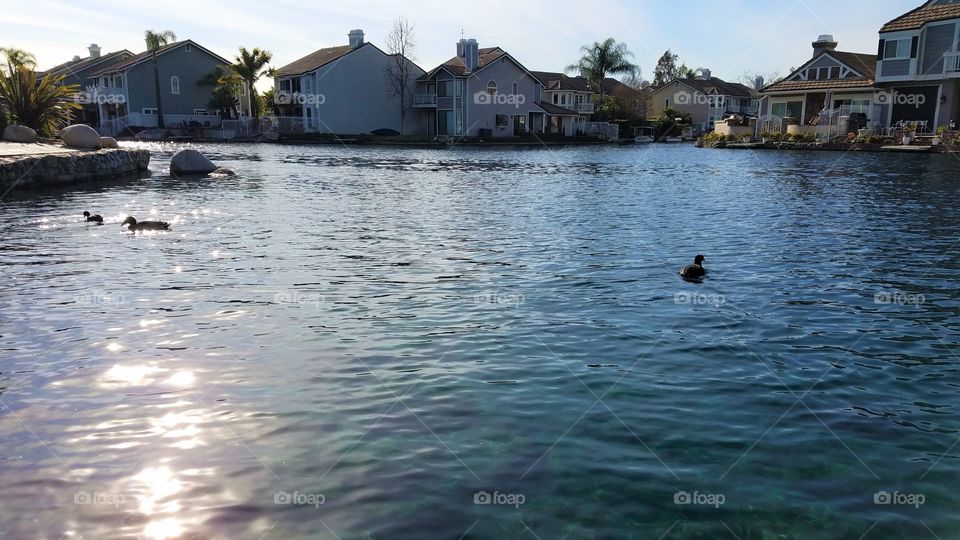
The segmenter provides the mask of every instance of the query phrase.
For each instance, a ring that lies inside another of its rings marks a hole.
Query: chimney
[[[95,43],[88,46],[89,56],[92,59],[100,58],[101,54],[101,48]]]
[[[356,29],[349,32],[349,44],[352,49],[356,49],[364,44],[364,31],[360,29]]]
[[[700,70],[701,74],[699,79],[708,81],[712,79],[712,74],[711,70],[705,68]]]
[[[820,35],[816,41],[812,43],[814,51],[813,56],[817,58],[822,52],[834,51],[837,47],[839,43],[835,41],[833,36],[828,34]]]
[[[479,46],[477,40],[473,39],[461,39],[457,45],[457,49],[458,57],[463,58],[465,69],[468,73],[474,71],[479,65]]]
[[[765,80],[763,76],[757,76],[754,82],[754,84],[755,90],[759,90],[763,88],[764,86]]]

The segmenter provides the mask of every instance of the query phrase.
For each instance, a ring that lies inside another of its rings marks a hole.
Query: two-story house
[[[371,43],[365,42],[363,30],[353,30],[348,35],[349,45],[323,48],[278,69],[275,78],[275,107],[282,116],[300,118],[304,132],[331,134],[364,134],[376,132],[416,133],[422,131],[422,118],[412,110],[417,78],[426,73],[409,59],[403,58],[409,80],[403,103],[390,80],[388,72],[399,58],[386,53]],[[403,73],[395,68],[392,73]]]
[[[93,126],[98,126],[100,121],[98,101],[108,99],[96,93],[97,82],[93,74],[107,67],[128,59],[134,56],[132,52],[124,50],[103,54],[101,47],[94,43],[88,46],[88,57],[75,56],[72,60],[56,66],[39,74],[39,78],[63,76],[63,85],[79,85],[80,91],[73,99],[83,107],[74,113],[73,123],[83,123]]]
[[[594,97],[595,93],[590,89],[587,79],[580,77],[570,77],[562,73],[537,71],[532,73],[543,83],[540,104],[547,114],[543,132],[547,134],[561,134],[565,136],[573,136],[583,133],[585,124],[590,121],[595,108]]]
[[[413,103],[426,122],[426,135],[445,137],[463,137],[494,138],[517,137],[527,133],[543,133],[547,111],[539,105],[543,85],[537,77],[509,54],[499,47],[480,48],[475,39],[462,39],[457,45],[457,55],[424,75],[417,80],[417,94]]]
[[[872,128],[885,123],[888,113],[886,106],[876,94],[874,83],[877,58],[875,54],[837,51],[838,42],[830,35],[822,35],[812,44],[813,53],[811,58],[784,78],[766,86],[759,91],[761,98],[760,105],[761,115],[792,119],[801,125],[812,125],[827,121],[822,116],[823,112],[840,111],[836,114],[847,118],[852,114],[861,114]]]
[[[712,130],[716,122],[733,115],[739,115],[749,119],[758,115],[758,101],[754,91],[745,85],[738,83],[731,83],[712,76],[710,70],[703,70],[696,77],[676,78],[657,88],[651,90],[647,98],[647,114],[653,117],[661,115],[665,110],[669,109],[690,114],[695,131],[702,133]]]
[[[159,128],[158,108],[163,107],[163,127],[177,129],[220,127],[221,120],[211,106],[213,87],[203,83],[217,68],[226,69],[232,63],[189,39],[163,46],[156,51],[157,70],[154,69],[153,53],[145,51],[95,71],[88,76],[94,80],[100,130],[106,134],[114,134],[124,127]],[[161,107],[158,107],[156,87],[159,82]],[[245,96],[237,96],[241,105],[246,101]]]
[[[880,30],[876,77],[879,98],[887,105],[887,126],[905,122],[919,122],[922,130],[933,132],[939,126],[960,123],[960,0],[929,0],[921,6],[886,23]]]

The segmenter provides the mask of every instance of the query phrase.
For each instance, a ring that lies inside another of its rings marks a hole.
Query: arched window
[[[180,94],[180,81],[178,76],[172,76],[170,80],[171,90],[171,94]]]
[[[495,95],[497,92],[497,83],[492,80],[488,82],[487,89],[487,93],[490,95]]]
[[[512,85],[512,93],[514,96],[518,95],[518,83],[516,82],[515,81]]]

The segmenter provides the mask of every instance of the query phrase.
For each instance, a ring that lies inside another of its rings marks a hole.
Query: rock
[[[209,159],[196,150],[192,149],[185,149],[176,153],[171,159],[170,170],[172,174],[185,174],[204,175],[212,173],[218,169]]]
[[[59,133],[67,147],[81,149],[100,149],[100,136],[98,132],[91,127],[83,124],[79,124],[66,127]]]
[[[116,149],[120,148],[118,142],[114,138],[110,137],[100,137],[100,147],[105,149],[108,148],[112,149]]]
[[[2,140],[11,142],[26,143],[32,143],[36,141],[37,137],[36,131],[26,126],[16,125],[8,125],[3,131],[2,136]]]

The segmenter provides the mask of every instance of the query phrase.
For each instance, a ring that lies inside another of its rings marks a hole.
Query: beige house
[[[676,78],[662,86],[652,90],[647,100],[647,114],[650,119],[659,116],[668,108],[690,114],[695,133],[703,133],[713,130],[715,122],[733,115],[740,115],[748,118],[756,117],[758,110],[757,99],[753,90],[746,86],[738,83],[730,83],[712,76],[709,70],[704,70],[700,76],[691,78]]]

